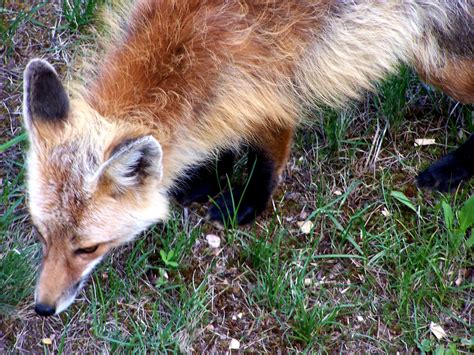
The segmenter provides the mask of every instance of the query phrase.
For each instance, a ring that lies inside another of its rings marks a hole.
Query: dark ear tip
[[[33,59],[28,64],[24,73],[24,111],[26,116],[26,120],[41,120],[53,122],[61,121],[66,119],[69,111],[69,103],[67,94],[54,68],[47,61],[40,59]]]
[[[31,60],[30,60],[25,69],[24,74],[25,79],[27,79],[36,74],[40,74],[53,73],[57,76],[57,73],[53,66],[43,59],[35,58]]]

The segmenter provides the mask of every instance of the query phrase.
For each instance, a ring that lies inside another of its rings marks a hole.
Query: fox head
[[[35,293],[36,313],[45,316],[59,313],[70,305],[91,271],[111,248],[129,241],[152,224],[165,219],[168,211],[168,201],[162,185],[162,149],[157,140],[151,136],[116,121],[103,118],[82,100],[70,100],[54,68],[44,60],[34,59],[27,66],[24,73],[24,88],[23,115],[30,142],[27,163],[27,184],[29,208],[32,220],[43,247],[43,258]]]

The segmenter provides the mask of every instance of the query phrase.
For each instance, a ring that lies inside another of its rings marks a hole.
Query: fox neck
[[[104,117],[96,108],[82,100],[77,100],[73,105],[88,106],[89,110],[79,109],[78,112],[88,112],[88,117],[75,117],[74,134],[81,134],[85,140],[92,138],[94,145],[103,149],[107,146],[114,147],[122,141],[132,137],[152,135],[160,143],[163,153],[163,173],[161,185],[164,191],[170,189],[178,178],[181,172],[189,166],[196,164],[207,159],[213,153],[209,151],[209,145],[204,143],[199,137],[202,133],[185,125],[177,125],[171,126],[158,119],[147,117],[147,113],[139,112],[129,112],[127,117]],[[153,126],[144,125],[144,121],[153,122]],[[91,116],[93,116],[92,123],[95,127],[91,128]]]

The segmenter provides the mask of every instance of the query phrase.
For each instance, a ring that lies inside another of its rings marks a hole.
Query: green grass
[[[65,26],[66,26],[73,31],[83,30],[94,18],[94,16],[99,5],[105,3],[105,0],[64,0],[62,7],[62,13],[64,17],[65,22]]]
[[[21,133],[21,134],[0,145],[0,153],[2,153],[9,149],[10,148],[22,142],[27,140],[27,134],[25,133]]]
[[[25,248],[21,248],[18,244],[18,247],[7,251],[3,250],[1,258],[0,279],[0,284],[2,287],[2,291],[0,294],[0,315],[12,314],[20,302],[29,297],[33,291],[34,279],[34,270],[32,260],[39,262],[37,248],[33,247]],[[20,239],[19,235],[16,239]]]
[[[418,190],[412,181],[417,172],[458,144],[472,129],[472,106],[461,106],[440,93],[421,84],[411,70],[404,68],[380,84],[378,92],[339,111],[324,108],[308,114],[310,123],[298,131],[285,179],[264,216],[251,226],[238,229],[233,222],[220,231],[202,220],[206,210],[195,208],[182,210],[176,206],[169,222],[152,228],[134,242],[111,253],[96,271],[75,304],[60,316],[42,320],[33,314],[32,305],[35,273],[40,261],[40,248],[32,233],[25,204],[24,179],[24,135],[15,114],[2,113],[17,130],[11,136],[9,127],[2,125],[0,151],[2,155],[0,205],[0,350],[4,342],[7,351],[16,352],[24,350],[49,353],[92,352],[102,349],[121,352],[226,352],[231,338],[240,340],[242,350],[253,352],[384,352],[467,353],[472,351],[473,248],[471,183],[453,194],[445,195]],[[23,52],[20,30],[48,34],[51,29],[42,25],[42,16],[63,17],[59,26],[72,45],[47,49],[44,54],[60,53],[68,58],[76,41],[85,41],[79,34],[86,31],[100,1],[69,1],[60,6],[47,4],[37,8],[1,9],[7,16],[1,24],[10,59]],[[7,103],[10,112],[18,112],[22,66],[11,79]],[[440,145],[429,147],[413,147],[414,138],[435,138]],[[217,234],[222,240],[220,249],[209,248],[205,237],[207,233]],[[439,341],[430,330],[430,322],[441,325],[449,336]],[[304,234],[296,223],[307,220],[313,223],[311,233]],[[43,337],[52,339],[52,345],[42,344]]]
[[[91,316],[91,331],[96,338],[108,342],[112,351],[126,351],[130,349],[141,352],[149,350],[158,351],[179,351],[180,347],[189,346],[183,338],[183,334],[192,333],[197,325],[196,321],[206,314],[207,295],[205,291],[206,278],[199,283],[187,284],[174,265],[171,269],[159,261],[159,247],[173,248],[179,256],[178,260],[182,268],[187,267],[182,260],[189,251],[193,241],[193,234],[189,235],[181,231],[175,234],[175,222],[171,221],[167,226],[159,229],[165,233],[151,248],[144,238],[135,244],[123,261],[123,270],[119,271],[106,265],[102,266],[95,274],[91,287],[87,293],[90,298],[90,305],[77,311]],[[153,281],[159,274],[161,269],[170,277],[159,283]],[[156,237],[157,229],[146,236],[148,238]],[[109,327],[111,319],[117,327]],[[173,240],[169,239],[170,234],[174,236]]]
[[[1,48],[6,57],[11,54],[14,48],[13,37],[16,32],[20,30],[20,27],[31,22],[38,23],[33,17],[37,14],[40,9],[44,7],[45,4],[38,4],[31,7],[25,10],[14,11],[10,9],[6,6],[5,2],[2,2],[0,9],[0,36],[2,43]],[[6,15],[10,14],[13,15],[9,20],[6,20]]]

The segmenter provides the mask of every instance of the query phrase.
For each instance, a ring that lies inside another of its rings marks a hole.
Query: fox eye
[[[99,245],[94,245],[96,246],[93,246],[85,248],[80,248],[75,250],[75,254],[77,255],[82,254],[90,254],[96,251],[97,250]]]

